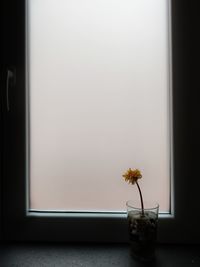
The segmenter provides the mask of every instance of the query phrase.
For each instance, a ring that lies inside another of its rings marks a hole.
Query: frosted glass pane
[[[168,17],[167,0],[32,0],[28,0],[28,63],[30,103],[29,107],[30,143],[30,208],[40,210],[120,211],[126,209],[125,203],[128,199],[139,200],[137,188],[124,182],[121,175],[129,167],[142,169],[143,177],[140,181],[144,199],[160,202],[160,211],[169,211],[170,179],[169,124],[169,76]]]

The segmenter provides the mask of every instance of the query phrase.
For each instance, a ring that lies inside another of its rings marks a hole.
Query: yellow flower
[[[138,179],[142,178],[142,176],[140,170],[136,169],[132,169],[130,168],[122,175],[125,179],[125,181],[130,183],[133,184],[136,182],[137,182]]]

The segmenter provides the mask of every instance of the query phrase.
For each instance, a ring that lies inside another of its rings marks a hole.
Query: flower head
[[[137,182],[138,179],[142,178],[142,176],[140,170],[136,169],[132,169],[130,168],[122,175],[125,179],[125,181],[130,183],[133,184],[136,182]]]

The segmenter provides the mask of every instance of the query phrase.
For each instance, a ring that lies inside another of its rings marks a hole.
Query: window
[[[144,177],[140,182],[146,200],[159,202],[161,212],[170,212],[170,142],[169,138],[171,125],[169,110],[171,106],[170,69],[170,37],[167,1],[143,0],[139,1],[129,0],[100,0],[59,0],[34,1],[30,0],[27,3],[27,61],[29,101],[28,108],[29,113],[28,120],[30,125],[28,135],[30,162],[29,166],[30,172],[30,207],[34,210],[126,211],[125,200],[138,197],[133,188],[124,183],[121,176],[125,168],[135,165],[142,170]]]
[[[117,212],[111,213],[72,213],[68,214],[59,212],[45,213],[32,212],[31,214],[27,213],[27,195],[28,185],[26,181],[27,174],[26,161],[26,92],[25,49],[25,19],[26,9],[25,1],[7,1],[4,5],[4,24],[5,30],[3,63],[2,74],[3,95],[2,110],[3,142],[2,187],[3,203],[2,207],[3,219],[3,229],[4,239],[25,240],[56,240],[79,241],[127,241],[128,236],[126,229],[126,214]],[[178,49],[182,44],[178,38],[183,35],[182,23],[183,23],[181,4],[177,1],[173,1],[172,6],[172,21],[173,89],[173,145],[174,149],[173,154],[173,166],[174,180],[173,182],[175,195],[172,194],[174,206],[170,208],[176,216],[160,216],[159,227],[159,240],[163,242],[181,240],[185,241],[198,240],[198,233],[191,227],[195,225],[194,219],[189,222],[183,219],[185,215],[184,209],[188,208],[191,210],[195,209],[195,203],[189,198],[185,199],[185,194],[187,187],[187,176],[183,167],[187,161],[190,150],[187,132],[187,126],[183,115],[186,115],[185,109],[187,86],[183,81],[187,81],[187,77],[184,72],[184,65],[181,61],[184,50]],[[8,73],[12,73],[14,75],[8,79]],[[195,193],[195,188],[190,189]],[[183,229],[187,229],[186,233]],[[12,3],[12,10],[10,7]],[[189,152],[186,154],[182,152]]]

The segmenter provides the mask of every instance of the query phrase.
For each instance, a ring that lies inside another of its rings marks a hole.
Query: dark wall
[[[24,21],[25,21],[24,12],[25,0],[2,0],[0,5],[1,30],[0,28],[1,39],[0,86],[0,153],[1,157],[0,164],[0,214],[1,218],[0,223],[0,240],[2,237],[2,222],[3,218],[2,213],[6,210],[2,208],[7,200],[8,202],[10,198],[6,199],[7,188],[13,188],[13,193],[17,191],[12,182],[8,182],[8,176],[12,176],[14,181],[17,172],[19,172],[18,167],[14,158],[14,154],[17,155],[20,151],[22,147],[21,141],[25,138],[18,130],[21,126],[19,123],[19,117],[23,114],[24,100],[19,93],[22,87],[22,78],[18,79],[17,75],[21,72],[24,73],[23,67],[25,58],[24,53],[24,36],[25,32],[24,30],[25,26]],[[14,74],[13,79],[9,79],[9,95],[7,88],[7,79],[9,72]],[[16,86],[16,78],[17,80],[17,87]],[[16,68],[18,72],[16,75]],[[9,96],[9,102],[8,99],[8,94]],[[11,165],[11,160],[13,161]]]

